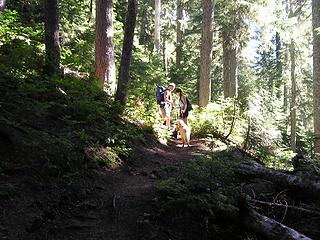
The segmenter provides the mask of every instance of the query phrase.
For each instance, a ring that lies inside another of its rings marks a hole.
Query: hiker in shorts
[[[186,96],[185,96],[180,88],[176,88],[175,91],[174,91],[178,98],[178,103],[180,110],[180,116],[179,116],[184,122],[184,123],[188,125],[187,120],[189,113],[190,110],[192,110],[192,106],[189,105],[191,105],[189,101]]]
[[[169,130],[170,127],[171,121],[171,112],[173,104],[174,104],[173,99],[171,92],[175,89],[175,85],[174,83],[170,83],[164,93],[164,99],[163,108],[165,119],[166,126]]]

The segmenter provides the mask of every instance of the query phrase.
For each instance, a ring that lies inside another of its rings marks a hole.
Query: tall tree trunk
[[[104,90],[111,95],[114,95],[116,87],[115,68],[115,62],[113,41],[114,32],[113,34],[112,11],[112,0],[96,0],[96,31],[95,54],[95,74],[98,79],[99,87]]]
[[[176,12],[177,16],[177,20],[176,25],[177,25],[176,34],[176,63],[177,69],[179,69],[181,68],[182,54],[182,35],[181,22],[183,19],[183,5],[182,1],[184,0],[178,0],[177,3],[177,8]]]
[[[155,46],[157,54],[160,56],[161,52],[160,49],[160,45],[161,41],[160,38],[161,20],[161,0],[155,0]]]
[[[290,49],[291,71],[291,97],[290,116],[291,129],[290,140],[291,150],[294,152],[296,152],[296,105],[296,85],[295,66],[296,63],[295,58],[295,49],[294,42],[292,39],[290,45]]]
[[[166,74],[168,71],[168,64],[166,52],[166,38],[164,35],[162,39],[162,43],[163,57],[162,55],[163,59],[162,58],[163,62],[163,66],[165,67],[163,67]]]
[[[147,16],[147,7],[145,6],[143,6],[142,16],[142,20],[140,28],[139,43],[141,45],[145,44],[146,42],[146,38]]]
[[[236,47],[235,47],[230,44],[232,42],[230,38],[224,34],[223,41],[223,82],[224,98],[233,97],[237,97],[238,93],[237,67],[237,51]]]
[[[117,90],[115,99],[121,103],[123,104],[125,101],[127,85],[129,80],[129,73],[132,54],[133,44],[134,32],[136,21],[136,10],[137,4],[136,0],[128,0],[128,7],[125,25],[124,32],[124,37],[123,44],[122,53],[119,72],[119,78]]]
[[[231,76],[230,87],[230,97],[238,97],[238,71],[237,52],[237,48],[233,48],[232,50],[231,48],[231,55],[232,57],[230,63]]]
[[[4,12],[4,11],[6,4],[6,0],[0,0],[0,13]]]
[[[283,111],[285,115],[287,114],[288,104],[288,89],[287,84],[288,83],[284,82],[283,91]]]
[[[59,32],[59,19],[58,0],[44,0],[45,18],[45,47],[46,51],[45,64],[45,71],[50,77],[59,73],[60,65],[60,55]]]
[[[213,33],[214,6],[214,0],[203,0],[202,3],[203,14],[202,29],[201,41],[200,58],[200,67],[199,90],[199,107],[205,107],[211,100],[211,75],[212,55]]]
[[[276,32],[276,61],[277,77],[277,81],[275,87],[276,85],[276,95],[278,99],[280,98],[281,94],[280,87],[282,83],[282,67],[281,50],[281,40],[279,32]]]
[[[162,36],[162,45],[161,49],[162,55],[162,62],[163,70],[167,73],[166,57],[166,37],[167,37],[164,33]],[[166,15],[166,9],[163,9],[163,15]]]
[[[320,36],[319,32],[320,22],[320,0],[312,0],[312,15],[313,37],[313,99],[314,115],[313,113],[314,121],[314,149],[315,153],[320,153]]]
[[[224,98],[226,98],[230,97],[230,80],[231,82],[230,76],[231,72],[230,74],[230,53],[227,49],[225,40],[223,40],[223,88]]]

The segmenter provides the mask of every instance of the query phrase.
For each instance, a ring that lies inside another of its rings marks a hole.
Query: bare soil
[[[167,146],[156,143],[146,146],[138,146],[135,151],[121,167],[113,170],[107,169],[90,169],[75,176],[70,176],[70,180],[65,178],[59,182],[54,182],[41,186],[41,180],[35,176],[23,175],[23,168],[2,180],[11,183],[19,193],[18,197],[10,198],[1,203],[0,221],[0,239],[115,239],[120,240],[137,239],[201,239],[198,232],[190,226],[170,226],[170,221],[160,214],[160,208],[156,193],[156,185],[159,180],[175,175],[182,165],[200,155],[199,151],[204,151],[208,150],[204,140],[192,140],[192,147],[184,148],[180,147],[178,141],[172,141]]]

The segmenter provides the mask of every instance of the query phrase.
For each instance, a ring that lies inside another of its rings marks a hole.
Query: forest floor
[[[11,198],[3,203],[0,224],[0,239],[111,239],[133,239],[200,239],[201,230],[193,228],[189,225],[172,226],[170,220],[160,214],[160,208],[156,190],[156,186],[159,180],[175,176],[180,168],[187,162],[200,156],[202,151],[209,150],[205,140],[193,139],[191,147],[180,148],[178,140],[170,141],[167,146],[150,140],[151,144],[138,146],[129,158],[121,167],[114,169],[105,168],[101,169],[91,169],[78,173],[78,176],[72,176],[69,184],[64,180],[60,182],[55,180],[46,184],[41,184],[42,180],[32,176],[25,175],[23,169],[17,170],[4,180],[13,186],[19,186],[19,193],[17,197]]]
[[[183,164],[199,155],[195,150],[206,149],[205,142],[200,140],[193,140],[193,147],[185,148],[181,148],[176,141],[170,142],[168,146],[162,145],[158,145],[151,147],[138,147],[128,163],[120,169],[112,172],[111,175],[113,180],[111,184],[103,186],[104,188],[113,189],[106,195],[103,191],[99,194],[101,201],[109,203],[109,207],[105,213],[103,218],[97,218],[98,222],[94,223],[94,236],[89,235],[95,239],[180,239],[197,239],[198,233],[194,232],[196,235],[190,238],[186,236],[186,227],[180,230],[171,226],[167,223],[165,218],[161,218],[159,212],[160,208],[156,192],[156,185],[159,179],[168,177],[168,169],[177,169]],[[79,239],[82,234],[78,231],[71,231],[70,234]],[[83,236],[87,234],[86,240],[89,238],[88,231],[83,231]],[[175,171],[169,171],[171,175]],[[177,232],[169,232],[173,230]]]
[[[243,220],[248,214],[248,209],[243,202],[259,213],[294,229],[314,239],[320,239],[319,187],[309,193],[302,188],[296,188],[279,182],[277,172],[272,178],[251,173],[250,166],[241,163],[253,163],[258,160],[234,145],[220,142],[221,136],[216,139],[192,139],[190,148],[181,148],[177,140],[169,141],[168,145],[161,144],[157,141],[151,128],[142,129],[118,116],[116,110],[104,103],[106,96],[88,82],[77,79],[21,82],[10,78],[0,79],[0,239],[11,240],[58,240],[69,239],[82,240],[86,239],[135,240],[202,240],[214,239],[253,240],[264,239],[256,235],[257,230],[249,227],[257,222],[253,220],[244,226]],[[307,180],[312,177],[315,186],[320,186],[319,168],[306,158],[301,163],[296,170],[286,173],[300,176]],[[242,167],[248,170],[241,175],[238,170]],[[267,228],[263,228],[264,235],[271,231]]]
[[[100,182],[101,185],[95,187],[101,190],[96,193],[95,199],[87,199],[87,201],[96,201],[97,195],[101,206],[93,210],[89,208],[81,213],[81,217],[73,216],[75,225],[62,232],[58,239],[63,235],[65,239],[118,239],[124,240],[135,239],[139,240],[148,239],[199,239],[199,232],[188,229],[189,226],[180,226],[176,227],[170,226],[168,219],[160,214],[160,208],[156,190],[156,186],[159,180],[174,176],[182,165],[200,155],[199,151],[208,150],[205,140],[193,140],[191,147],[185,148],[181,148],[178,141],[170,141],[168,145],[154,144],[154,146],[141,146],[137,147],[134,153],[130,158],[121,168],[114,170],[106,170],[106,174],[102,177],[106,180]]]
[[[187,207],[186,201],[192,200],[197,195],[176,202],[172,209],[172,213],[163,210],[164,204],[170,204],[160,199],[158,184],[162,181],[173,177],[179,177],[185,166],[195,161],[199,162],[201,157],[213,151],[217,154],[223,154],[231,162],[241,158],[237,149],[228,153],[223,151],[218,148],[212,149],[207,139],[195,139],[191,141],[192,146],[187,148],[180,147],[179,140],[169,141],[168,145],[161,145],[150,134],[147,140],[148,144],[138,144],[127,160],[119,168],[98,168],[88,169],[75,173],[71,176],[60,181],[56,179],[44,182],[33,175],[24,174],[25,169],[17,169],[6,177],[2,177],[1,182],[5,181],[16,187],[19,193],[1,204],[0,221],[0,239],[12,240],[23,239],[50,239],[54,240],[71,239],[81,240],[88,239],[96,240],[100,239],[111,240],[155,240],[232,239],[249,239],[254,240],[263,239],[248,231],[236,222],[222,221],[223,216],[217,214],[220,223],[214,224],[214,232],[198,221],[197,211],[201,215],[201,205],[192,207],[197,210],[195,215],[188,209],[181,209]],[[294,212],[259,207],[260,211],[277,218],[286,217],[285,223],[303,230],[304,226],[308,226],[305,232],[312,230],[311,236],[317,236],[319,221],[318,216],[315,223],[307,222],[312,219]],[[285,190],[279,188],[271,182],[253,179],[253,182],[245,182],[251,191],[266,193],[270,195],[269,200],[282,196],[288,200],[289,196],[284,195]],[[299,220],[291,217],[295,214]],[[194,189],[196,195],[199,189]],[[243,181],[236,184],[243,185]]]
[[[183,167],[209,150],[207,140],[193,139],[189,148],[180,148],[177,141],[170,141],[167,146],[156,141],[151,129],[143,129],[120,118],[114,109],[104,103],[106,96],[88,82],[77,79],[69,78],[54,81],[50,80],[19,81],[11,78],[2,78],[0,87],[0,239],[13,240],[28,239],[51,240],[70,239],[138,239],[182,239],[213,239],[206,236],[194,217],[180,220],[184,215],[177,214],[180,218],[178,223],[163,211],[166,201],[162,201],[158,186],[162,181],[179,175]],[[117,164],[120,157],[123,161],[122,165],[114,168],[112,164]],[[92,149],[97,151],[90,155]],[[130,149],[134,150],[127,156]]]
[[[82,240],[86,239],[135,240],[205,240],[212,239],[255,240],[262,239],[250,225],[256,226],[255,220],[244,226],[243,220],[248,214],[248,207],[243,202],[259,213],[294,229],[314,239],[320,239],[320,228],[319,187],[309,193],[302,188],[296,188],[278,181],[278,171],[272,178],[252,173],[248,166],[241,163],[253,163],[258,160],[232,144],[221,143],[221,136],[210,140],[193,138],[189,148],[181,148],[177,140],[169,141],[168,145],[161,144],[157,141],[151,128],[142,128],[121,118],[113,107],[105,104],[106,96],[97,88],[89,82],[71,78],[44,81],[37,80],[21,81],[11,78],[2,78],[0,87],[0,239],[9,240],[60,240],[69,239]],[[315,186],[320,186],[319,168],[307,159],[301,159],[301,164],[287,175],[298,175],[307,180],[311,177]],[[240,176],[238,169],[243,166],[248,171]],[[267,228],[263,233],[271,232]]]

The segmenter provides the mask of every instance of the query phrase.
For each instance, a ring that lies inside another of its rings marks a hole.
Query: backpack
[[[162,104],[160,103],[164,101],[164,96],[165,88],[162,86],[158,86],[156,90],[156,98],[157,104]]]
[[[186,97],[187,106],[186,110],[188,111],[192,111],[193,109],[193,108],[188,98]]]

